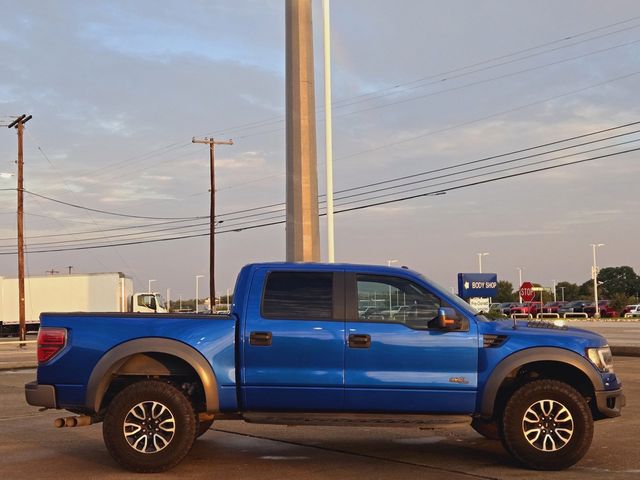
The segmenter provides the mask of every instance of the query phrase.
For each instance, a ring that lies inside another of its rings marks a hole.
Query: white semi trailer
[[[36,276],[25,277],[25,317],[28,331],[38,329],[40,313],[45,312],[119,312],[166,313],[160,294],[154,292],[134,293],[132,279],[119,272],[113,273],[100,273]],[[0,277],[0,334],[13,333],[17,331],[19,323],[18,278]]]

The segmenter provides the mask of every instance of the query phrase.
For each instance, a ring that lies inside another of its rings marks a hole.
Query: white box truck
[[[25,278],[25,317],[28,331],[38,329],[40,313],[45,312],[119,312],[166,313],[160,294],[151,292],[141,293],[133,293],[133,280],[118,271],[113,273],[99,273],[31,276]],[[18,278],[0,277],[0,334],[16,333],[19,325]]]

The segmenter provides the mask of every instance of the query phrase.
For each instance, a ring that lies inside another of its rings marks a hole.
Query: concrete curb
[[[611,346],[612,355],[616,356],[637,357],[640,357],[640,346]]]
[[[20,370],[29,369],[33,369],[37,368],[37,361],[29,361],[27,362],[8,362],[0,365],[0,371]]]

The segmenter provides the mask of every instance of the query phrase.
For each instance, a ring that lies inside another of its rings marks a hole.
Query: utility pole
[[[25,267],[24,240],[24,213],[23,192],[24,194],[23,179],[24,175],[23,168],[23,140],[24,124],[32,118],[32,115],[23,114],[8,125],[8,128],[15,128],[17,132],[18,142],[18,156],[17,163],[18,167],[17,204],[17,224],[18,276],[19,298],[19,333],[20,341],[26,341],[25,303],[25,286],[24,271]]]
[[[192,143],[205,144],[209,144],[210,160],[210,267],[209,271],[210,285],[210,297],[213,304],[215,301],[215,223],[215,182],[214,153],[215,145],[232,145],[234,144],[232,139],[221,141],[206,137],[203,139],[197,139],[193,136]]]
[[[309,262],[320,262],[317,162],[316,142],[313,39],[311,0],[286,0],[285,6],[286,110],[286,261]]]

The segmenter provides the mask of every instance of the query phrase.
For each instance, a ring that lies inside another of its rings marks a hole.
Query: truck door
[[[344,274],[331,271],[299,271],[258,269],[252,278],[242,337],[243,358],[242,381],[242,399],[247,410],[258,411],[284,410],[289,411],[323,411],[342,410],[344,390],[344,350],[345,328],[344,305]]]
[[[463,331],[445,331],[437,329],[435,322],[440,306],[449,306],[425,285],[401,276],[387,276],[346,273],[347,336],[345,360],[345,411],[370,411],[427,413],[432,412],[474,412],[477,384],[478,337],[476,323],[463,316]]]

